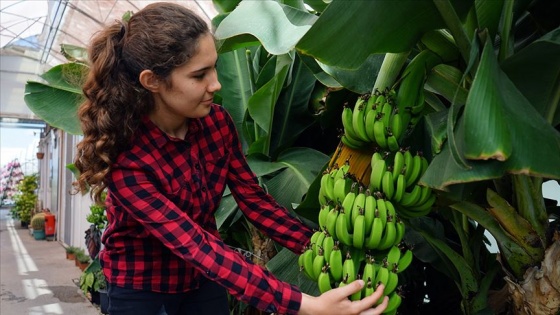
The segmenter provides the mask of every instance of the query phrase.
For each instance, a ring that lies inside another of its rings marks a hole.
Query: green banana
[[[381,190],[383,176],[387,170],[387,165],[386,161],[383,159],[378,161],[372,166],[372,167],[370,179],[369,188],[372,192]]]
[[[371,159],[370,165],[373,170],[374,165],[379,161],[384,160],[384,156],[378,151],[377,151],[372,154]]]
[[[319,249],[318,254],[314,257],[313,261],[312,270],[314,279],[316,282],[323,268],[326,264],[326,261],[322,247],[319,247]]]
[[[403,124],[402,117],[398,112],[398,109],[393,112],[393,113],[390,120],[389,126],[393,134],[399,143],[402,140],[401,136],[402,138],[405,129]]]
[[[377,211],[378,209],[377,215],[381,220],[384,227],[386,225],[388,214],[387,203],[385,203],[383,199],[378,199],[377,202]]]
[[[323,230],[324,230],[326,226],[327,216],[330,210],[330,204],[324,204],[326,205],[322,205],[320,211],[319,210],[318,221],[319,227]]]
[[[386,286],[389,279],[389,271],[385,265],[382,265],[377,271],[376,280],[375,278],[375,283],[380,284],[382,284]]]
[[[395,222],[391,216],[388,216],[387,221],[385,225],[384,233],[380,243],[377,249],[382,250],[384,250],[389,248],[395,244],[396,236],[397,236],[396,231],[396,227]]]
[[[400,148],[399,142],[397,138],[394,136],[393,132],[392,132],[389,127],[387,135],[387,145],[390,151],[395,152],[399,150]]]
[[[401,200],[400,201],[400,205],[405,207],[409,207],[415,205],[420,198],[421,196],[421,186],[416,185],[413,187],[411,192],[407,192],[405,191]]]
[[[424,203],[428,201],[428,200],[431,196],[432,192],[431,188],[427,186],[420,186],[421,192],[421,194],[418,200],[417,201],[412,207],[423,205]]]
[[[353,242],[352,237],[348,231],[348,225],[347,221],[349,220],[348,215],[344,210],[345,209],[341,209],[339,214],[337,218],[335,229],[335,235],[334,235],[338,241],[339,241],[343,244],[348,246],[352,246]]]
[[[405,233],[405,225],[403,221],[398,217],[397,216],[396,228],[397,234],[395,242],[395,244],[400,244],[402,241],[404,237]]]
[[[397,288],[399,280],[398,277],[397,273],[393,272],[394,271],[389,270],[389,275],[388,280],[385,286],[383,293],[383,295],[388,295],[394,291]]]
[[[417,217],[424,216],[430,213],[432,209],[432,207],[436,200],[437,199],[436,194],[432,193],[428,199],[424,204],[412,206],[408,208],[411,210],[415,213],[414,217]]]
[[[393,159],[393,166],[392,171],[393,175],[393,179],[396,183],[397,177],[400,173],[401,174],[404,167],[404,156],[401,150],[399,150],[395,152]]]
[[[315,257],[316,256],[319,254],[319,250],[322,248],[324,239],[326,237],[326,233],[324,231],[320,231],[320,233],[317,238],[315,243],[314,243],[312,248],[314,252]]]
[[[409,174],[409,175],[406,179],[406,186],[409,187],[413,185],[418,181],[420,177],[420,173],[422,169],[422,161],[421,156],[417,154],[413,158],[413,159],[412,163],[413,167]]]
[[[334,282],[338,282],[341,281],[343,275],[342,274],[342,267],[343,263],[342,252],[339,245],[338,241],[336,241],[334,246],[331,252],[330,251],[329,262],[329,271],[331,275]]]
[[[391,171],[387,170],[383,175],[382,180],[381,190],[388,199],[392,199],[394,195],[395,191],[395,184],[393,180],[393,174]]]
[[[377,112],[374,110],[369,110],[365,115],[365,123],[364,121],[366,134],[370,142],[375,142],[374,128],[374,124],[377,116]]]
[[[402,301],[402,298],[397,291],[395,291],[388,296],[389,298],[388,304],[383,314],[388,314],[397,310],[397,308],[401,305]]]
[[[362,290],[362,298],[364,298],[370,296],[375,292],[375,288],[373,282],[374,281],[370,278],[366,278],[364,277],[365,284]]]
[[[345,134],[354,139],[358,138],[356,131],[355,131],[353,126],[352,121],[353,112],[351,108],[347,106],[344,106],[342,113],[342,123],[344,130],[344,134]]]
[[[315,249],[316,247],[317,241],[321,234],[323,234],[323,231],[322,231],[318,230],[320,231],[315,231],[312,235],[310,239],[309,245],[313,250],[315,253]]]
[[[359,209],[359,213],[355,220],[354,219],[353,246],[360,249],[363,248],[365,237],[365,221],[363,211],[364,213],[364,209],[360,207]]]
[[[358,182],[354,182],[349,193],[347,194],[346,195],[342,203],[342,211],[344,211],[348,217],[350,219],[351,219],[352,211],[354,203],[356,196],[356,190],[358,186]],[[348,231],[352,231],[352,225],[350,221],[349,220],[347,229]]]
[[[372,284],[376,277],[376,269],[373,262],[373,258],[371,257],[366,257],[366,262],[363,269],[362,276],[362,280],[363,278],[365,282],[366,280],[366,286],[368,281],[372,283]],[[367,293],[364,289],[364,297],[371,295],[372,294],[367,294]],[[365,288],[366,287],[362,288],[365,289]]]
[[[322,175],[321,182],[321,186],[324,187],[326,196],[328,200],[334,201],[334,179],[332,175],[331,174],[332,171],[327,171]]]
[[[354,223],[356,218],[360,213],[365,206],[365,202],[366,198],[365,191],[363,187],[364,186],[360,186],[357,194],[356,195],[352,208],[351,213],[352,229],[355,231]]]
[[[340,212],[340,208],[338,204],[333,207],[331,207],[326,219],[326,223],[325,230],[330,234],[335,232],[336,221],[338,216]]]
[[[377,249],[381,241],[384,231],[384,226],[380,218],[379,217],[375,217],[373,221],[371,232],[365,241],[365,247],[368,249]]]
[[[329,269],[328,265],[323,267],[317,278],[317,282],[320,293],[324,293],[332,289],[330,274],[328,270]]]
[[[399,273],[405,270],[409,267],[413,260],[413,254],[411,250],[410,249],[406,249],[402,254],[397,264],[397,273]]]
[[[409,149],[406,149],[403,153],[405,164],[404,168],[405,182],[406,183],[414,166],[413,165],[413,159],[414,157]]]
[[[367,236],[371,233],[372,223],[373,225],[373,220],[375,216],[375,212],[377,204],[375,197],[371,194],[370,189],[366,190],[366,197],[364,209],[365,232]]]
[[[367,146],[367,143],[355,138],[346,133],[341,136],[341,142],[346,146],[355,150],[360,150]]]
[[[381,119],[383,120],[383,124],[385,127],[389,127],[392,113],[393,111],[393,107],[388,100],[383,105],[381,111]]]
[[[362,294],[362,290],[360,290],[354,293],[349,297],[351,301],[357,301],[361,299]],[[362,279],[361,278],[360,274],[357,274],[356,278],[358,279]]]
[[[394,193],[393,200],[399,203],[402,199],[406,190],[406,184],[405,175],[401,173],[397,176],[396,183],[395,191]]]
[[[313,269],[314,251],[310,248],[309,248],[305,250],[303,254],[301,254],[301,265],[300,269],[304,271],[305,274],[309,279],[314,280]]]
[[[364,118],[365,110],[364,101],[363,97],[359,97],[356,103],[352,112],[352,124],[355,131],[359,139],[365,142],[369,141],[366,131],[365,126],[365,116]]]
[[[387,261],[389,265],[397,264],[398,263],[401,256],[401,250],[397,245],[393,245],[389,250],[387,254]]]
[[[330,264],[330,255],[333,250],[335,242],[334,238],[330,235],[327,235],[324,240],[323,243],[323,254],[325,257],[325,259],[326,263]]]
[[[387,149],[388,148],[387,141],[386,127],[384,124],[382,117],[379,114],[374,122],[373,129],[375,141],[379,147],[383,149]]]
[[[349,283],[355,280],[356,280],[356,271],[353,259],[352,258],[349,251],[348,250],[342,267],[343,276],[346,280],[348,284]]]

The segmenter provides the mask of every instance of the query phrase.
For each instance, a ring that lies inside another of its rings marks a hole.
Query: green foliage
[[[69,246],[65,247],[65,249],[66,253],[73,254],[75,254],[79,249],[78,247],[72,246]]]
[[[11,209],[11,213],[13,217],[18,219],[22,222],[30,222],[32,214],[37,202],[37,196],[36,191],[38,187],[38,176],[35,174],[31,175],[26,175],[20,183],[16,186],[17,191],[14,197],[15,202],[15,206]]]
[[[98,257],[97,259],[92,260],[90,264],[85,268],[80,277],[79,285],[84,294],[90,291],[97,291],[105,289],[107,287],[107,283],[101,266]]]

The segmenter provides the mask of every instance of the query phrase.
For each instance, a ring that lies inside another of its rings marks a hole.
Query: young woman
[[[86,99],[79,111],[84,137],[79,144],[75,164],[81,173],[78,183],[81,190],[91,187],[94,200],[100,203],[102,191],[107,190],[106,206],[109,223],[102,240],[105,246],[99,256],[109,284],[110,314],[209,314],[214,315],[229,314],[226,290],[234,297],[267,312],[283,314],[380,314],[386,306],[386,300],[373,309],[382,292],[382,285],[371,297],[352,302],[346,298],[363,287],[363,281],[356,281],[342,288],[332,290],[318,297],[302,294],[296,286],[280,281],[264,268],[254,264],[226,246],[217,231],[214,214],[227,184],[244,214],[257,228],[280,244],[299,254],[313,232],[263,191],[247,164],[231,117],[223,108],[213,103],[213,94],[221,88],[216,71],[217,54],[213,37],[206,23],[192,12],[180,5],[160,2],[150,5],[134,14],[128,22],[118,22],[104,29],[93,37],[89,50],[90,70],[83,91]]]

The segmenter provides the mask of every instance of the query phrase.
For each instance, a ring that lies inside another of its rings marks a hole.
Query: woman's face
[[[157,93],[153,93],[155,102],[155,111],[154,115],[163,118],[173,119],[196,118],[204,117],[209,114],[213,98],[215,92],[221,90],[221,84],[218,82],[216,69],[217,55],[214,40],[211,34],[205,34],[199,39],[197,52],[191,58],[188,62],[172,71],[170,75],[169,84],[160,84],[157,90]]]

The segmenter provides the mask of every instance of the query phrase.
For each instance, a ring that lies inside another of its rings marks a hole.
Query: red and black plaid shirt
[[[247,164],[231,116],[220,106],[214,105],[209,115],[200,119],[190,119],[188,133],[184,140],[169,137],[146,118],[134,138],[132,148],[120,154],[111,171],[108,182],[107,213],[109,224],[103,235],[104,248],[100,256],[108,281],[117,286],[168,293],[183,292],[197,288],[202,275],[222,285],[235,297],[262,310],[295,315],[299,309],[301,301],[301,293],[297,287],[279,280],[268,271],[246,259],[242,255],[226,246],[221,239],[217,230],[214,215],[227,184],[241,210],[257,228],[277,242],[297,253],[301,252],[311,235],[311,231],[263,191]]]

